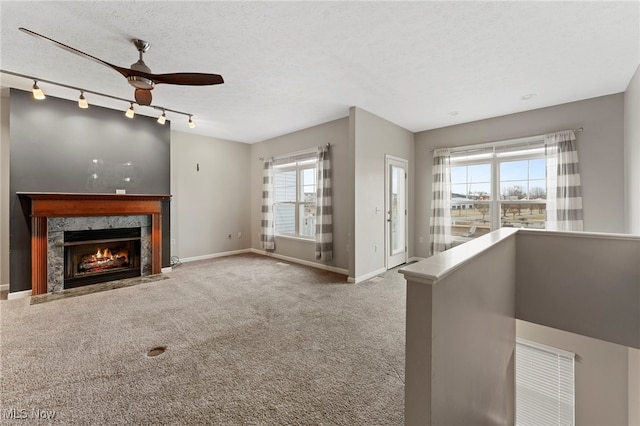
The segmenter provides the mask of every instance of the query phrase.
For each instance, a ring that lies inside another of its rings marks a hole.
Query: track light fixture
[[[80,96],[78,100],[78,104],[79,108],[86,109],[90,106],[89,105],[84,95],[82,90]]]
[[[134,107],[133,109],[133,104],[131,101],[129,109],[125,112],[126,117],[131,118],[133,118],[135,114]]]
[[[38,87],[37,82],[35,79],[32,87],[32,91],[34,99],[38,100],[42,100],[46,98],[43,91]]]
[[[78,87],[39,78],[35,76],[31,76],[1,69],[0,74],[4,74],[11,75],[33,81],[32,90],[34,99],[41,100],[46,98],[45,93],[38,87],[38,82],[45,82],[45,83],[80,92],[78,100],[78,107],[83,109],[89,106],[88,102],[84,95],[85,92],[93,95],[129,103],[130,105],[125,114],[129,119],[135,116],[134,104],[143,107],[151,108],[162,111],[162,113],[157,120],[159,124],[165,124],[166,120],[166,112],[188,116],[188,124],[190,128],[195,128],[195,123],[193,120],[193,114],[186,112],[171,109],[155,105],[141,105],[134,101],[119,97]]]

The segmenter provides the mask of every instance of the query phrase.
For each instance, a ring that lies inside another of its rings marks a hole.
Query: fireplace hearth
[[[69,231],[64,232],[64,285],[65,289],[114,280],[141,276],[140,260],[141,256],[141,228],[118,228],[112,229]]]

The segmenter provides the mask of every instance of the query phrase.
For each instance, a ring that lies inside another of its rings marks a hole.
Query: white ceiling
[[[346,116],[350,106],[357,106],[415,132],[625,91],[640,62],[640,2],[536,2],[464,2],[442,1],[405,2],[331,1],[284,2],[175,2],[153,1],[131,2],[28,2],[0,1],[0,68],[133,100],[133,90],[119,73],[18,31],[20,25],[117,65],[127,67],[137,60],[137,52],[129,40],[137,37],[152,43],[144,60],[154,73],[185,72],[206,72],[222,74],[224,85],[202,87],[159,85],[153,90],[154,104],[194,114],[198,127],[189,130],[184,117],[168,115],[174,129],[247,143],[256,142]],[[79,93],[42,84],[48,94],[75,100]],[[33,82],[2,75],[2,85],[28,89]],[[125,110],[127,105],[87,96],[90,103]],[[535,94],[529,101],[520,99],[524,94]]]

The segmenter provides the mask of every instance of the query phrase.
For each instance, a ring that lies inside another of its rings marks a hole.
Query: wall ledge
[[[640,235],[615,233],[594,232],[574,231],[555,231],[547,230],[525,229],[518,229],[518,233],[524,235],[538,235],[536,236],[544,235],[548,236],[550,235],[579,238],[598,238],[612,240],[610,239],[625,240],[640,240]]]
[[[512,228],[502,228],[433,256],[421,261],[407,266],[397,271],[404,275],[405,279],[425,284],[432,285],[489,249],[503,241],[514,236],[520,230]]]

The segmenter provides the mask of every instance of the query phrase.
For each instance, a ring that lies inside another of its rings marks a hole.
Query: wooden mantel
[[[134,215],[152,215],[151,240],[151,274],[161,273],[162,265],[162,201],[170,198],[170,195],[140,194],[101,194],[26,192],[20,192],[16,195],[31,199],[31,260],[32,282],[32,295],[47,293],[47,217],[119,216]]]

